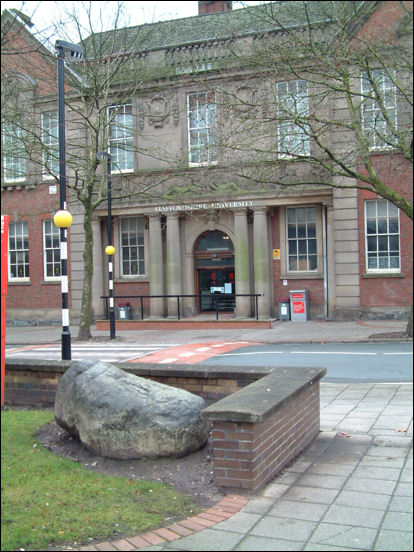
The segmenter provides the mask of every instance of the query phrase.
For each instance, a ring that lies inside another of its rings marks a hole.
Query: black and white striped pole
[[[115,248],[112,244],[112,226],[111,203],[111,155],[107,152],[97,152],[97,160],[102,160],[106,159],[107,163],[107,193],[108,215],[108,220],[107,224],[108,232],[108,244],[104,251],[108,256],[108,269],[109,279],[108,283],[109,293],[109,312],[110,334],[110,339],[115,339],[115,324],[114,301],[113,293],[114,289],[113,280],[113,256],[115,252]]]
[[[72,62],[81,60],[83,56],[83,50],[80,46],[60,40],[56,40],[55,46],[57,57],[58,110],[59,163],[59,183],[60,197],[59,210],[54,217],[54,222],[56,226],[60,228],[60,251],[61,273],[62,309],[62,337],[61,356],[62,360],[71,360],[71,338],[69,326],[69,301],[68,297],[69,291],[68,281],[67,230],[72,223],[72,216],[66,209],[66,172],[65,149],[65,121],[64,98],[64,61]]]

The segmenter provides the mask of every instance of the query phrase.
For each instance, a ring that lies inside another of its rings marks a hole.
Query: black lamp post
[[[104,251],[108,255],[109,291],[109,311],[110,333],[110,339],[115,339],[115,325],[114,308],[113,285],[113,256],[115,252],[115,248],[112,244],[112,226],[111,203],[111,155],[107,152],[102,151],[97,153],[97,159],[100,161],[106,159],[107,161],[107,191],[108,213],[108,221],[107,225],[108,229],[108,244]]]
[[[62,341],[61,356],[62,360],[71,360],[71,339],[69,327],[68,286],[67,257],[67,230],[72,223],[72,216],[66,209],[66,174],[65,151],[65,122],[64,99],[64,62],[69,61],[73,62],[82,60],[83,54],[82,47],[65,41],[57,40],[55,46],[57,57],[58,108],[59,168],[59,185],[60,197],[59,210],[54,217],[54,222],[60,229],[60,251],[61,273],[62,307]]]

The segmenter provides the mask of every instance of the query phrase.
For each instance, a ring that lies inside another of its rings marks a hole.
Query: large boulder
[[[79,439],[87,448],[100,455],[112,458],[130,458],[172,456],[179,457],[197,450],[206,443],[209,431],[209,423],[201,419],[200,412],[206,405],[203,399],[191,393],[130,374],[110,364],[94,360],[76,362],[62,376],[57,391],[55,405],[55,418],[57,423]]]

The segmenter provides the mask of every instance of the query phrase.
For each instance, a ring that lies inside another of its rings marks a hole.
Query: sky
[[[65,8],[71,10],[73,4],[79,8],[83,3],[88,6],[89,2],[55,1],[20,1],[2,1],[1,5],[2,9],[9,8],[15,8],[30,16],[34,25],[31,30],[34,34],[47,35],[53,44],[58,37],[78,43],[78,33],[71,29],[68,19],[64,12]],[[130,0],[125,2],[125,19],[120,26],[130,26],[164,20],[195,16],[198,12],[198,0],[176,1],[136,1]],[[96,31],[108,30],[111,26],[111,16],[116,12],[118,1],[102,1],[94,0],[92,4],[94,20],[97,25]],[[233,9],[237,9],[252,5],[265,3],[261,1],[233,1]],[[56,29],[63,24],[69,35],[63,32],[59,33]],[[99,11],[104,14],[103,27],[101,27],[99,20]]]

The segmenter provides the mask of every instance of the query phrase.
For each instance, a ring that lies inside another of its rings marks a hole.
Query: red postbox
[[[291,319],[292,321],[297,320],[304,321],[308,320],[308,294],[307,290],[290,290],[290,305]]]

